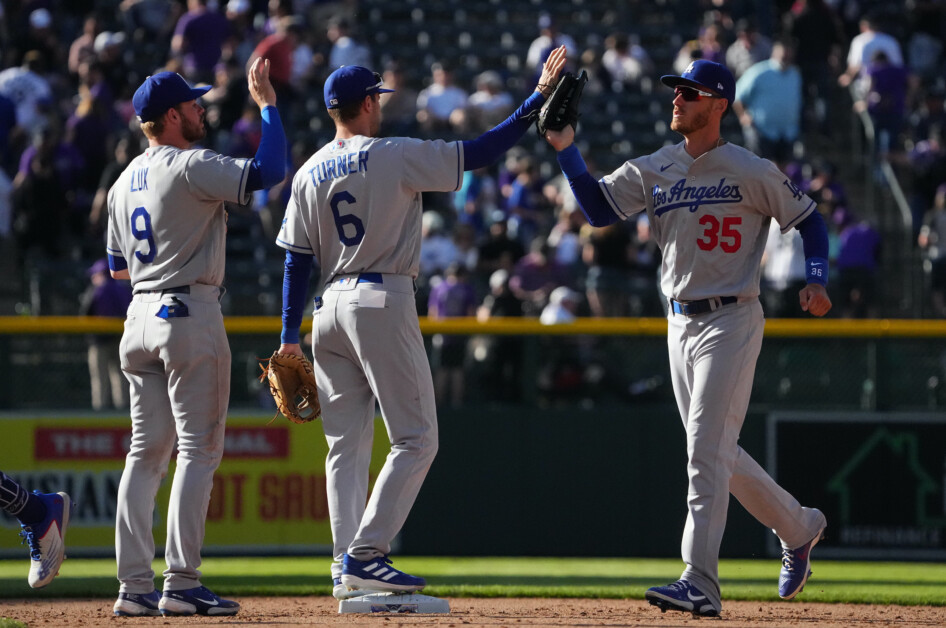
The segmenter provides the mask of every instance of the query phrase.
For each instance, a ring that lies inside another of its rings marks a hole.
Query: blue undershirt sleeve
[[[286,344],[296,344],[300,342],[299,335],[307,293],[308,284],[313,264],[313,256],[287,250],[284,265],[283,298],[281,343]]]
[[[826,286],[828,279],[828,253],[829,249],[827,228],[821,215],[818,211],[814,211],[796,226],[802,237],[804,253],[806,260],[806,278],[808,283],[818,283]]]
[[[533,92],[517,110],[504,121],[475,139],[462,142],[463,150],[464,171],[474,170],[488,165],[492,163],[519,141],[529,127],[533,119],[532,114],[540,109],[546,98],[540,92]]]
[[[598,181],[591,176],[583,159],[577,147],[572,144],[557,154],[557,159],[579,204],[581,210],[591,225],[597,227],[601,227],[616,223],[619,218],[609,204],[602,191]]]
[[[261,113],[262,122],[260,144],[248,173],[246,191],[251,192],[274,186],[285,178],[287,170],[287,141],[278,111],[275,106],[266,106]]]

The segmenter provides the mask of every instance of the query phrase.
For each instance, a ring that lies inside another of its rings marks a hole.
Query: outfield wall
[[[440,407],[441,451],[395,551],[412,554],[475,555],[676,556],[684,520],[686,484],[684,438],[670,386],[663,319],[589,319],[568,326],[544,327],[527,320],[496,321],[487,325],[464,319],[420,324],[434,360],[437,333],[468,337],[467,394],[461,407]],[[741,444],[804,503],[821,507],[829,517],[828,537],[820,551],[839,558],[893,558],[943,561],[946,531],[946,394],[946,321],[852,321],[848,320],[769,320]],[[114,498],[127,441],[128,423],[125,414],[90,412],[84,334],[121,332],[121,322],[101,319],[0,318],[0,359],[8,376],[0,381],[1,469],[42,490],[67,490],[81,502],[69,539],[71,556],[112,553]],[[257,358],[271,353],[278,338],[278,319],[228,319],[227,323],[234,359],[227,451],[211,501],[206,544],[208,554],[327,553],[330,543],[323,489],[325,444],[317,425],[293,426],[282,420],[270,424],[272,400],[257,379]],[[771,535],[733,503],[722,554],[734,557],[778,555]],[[514,376],[498,375],[495,343],[503,343],[516,368]],[[23,551],[13,533],[0,537],[0,556],[20,556]],[[378,438],[373,473],[379,468],[387,443]],[[159,508],[154,522],[159,542],[163,535],[163,510]],[[163,504],[169,488],[165,483],[158,501]],[[8,517],[0,525],[17,529]]]

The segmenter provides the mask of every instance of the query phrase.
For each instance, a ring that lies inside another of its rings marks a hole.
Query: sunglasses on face
[[[698,101],[702,98],[719,98],[714,94],[699,90],[691,87],[677,86],[674,90],[675,97],[680,95],[684,101],[691,102]]]
[[[370,92],[371,90],[380,89],[383,85],[383,79],[380,73],[376,72],[373,72],[373,75],[377,82],[375,85],[366,88],[366,92]]]

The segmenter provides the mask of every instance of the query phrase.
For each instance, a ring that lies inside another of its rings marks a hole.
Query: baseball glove
[[[300,424],[312,421],[321,417],[321,410],[318,398],[316,381],[312,364],[304,357],[276,351],[270,358],[260,360],[260,367],[263,372],[260,377],[260,381],[267,381],[279,412],[292,422]]]
[[[579,104],[584,86],[588,79],[586,72],[582,70],[578,77],[569,72],[564,73],[555,89],[540,109],[536,122],[536,128],[539,135],[543,138],[548,130],[559,131],[569,125],[576,127],[580,115],[579,110]]]

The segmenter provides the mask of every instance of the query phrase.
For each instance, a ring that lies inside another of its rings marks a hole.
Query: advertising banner
[[[324,461],[328,450],[319,421],[299,426],[280,418],[268,425],[270,416],[232,415],[228,418],[224,458],[216,473],[208,510],[204,554],[271,554],[301,552],[331,553],[331,536],[325,487]],[[30,490],[68,493],[76,504],[67,533],[67,554],[74,557],[113,555],[116,496],[130,439],[130,420],[126,417],[45,416],[41,418],[13,417],[0,419],[3,426],[2,461],[0,469]],[[167,503],[174,470],[174,456],[157,495],[154,522],[155,544],[162,548],[166,532]],[[11,529],[11,533],[0,534],[0,557],[23,557],[27,551],[14,531],[20,528],[17,520],[0,511],[0,527]],[[389,447],[382,421],[376,418],[374,450],[370,470],[372,481],[380,470]]]
[[[946,560],[946,415],[915,413],[786,413],[770,414],[767,429],[769,473],[804,505],[820,508],[827,518],[826,538],[818,545],[818,555],[829,558],[920,560]]]

